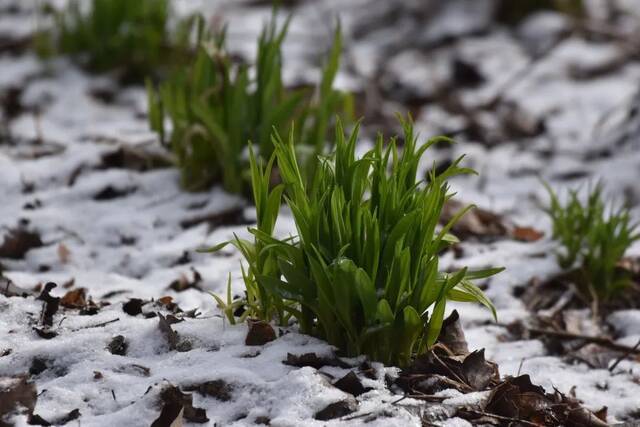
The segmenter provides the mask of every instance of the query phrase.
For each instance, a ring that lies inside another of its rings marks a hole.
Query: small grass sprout
[[[40,31],[36,37],[36,49],[43,57],[58,53],[69,55],[83,66],[93,71],[121,71],[121,80],[128,82],[141,82],[148,76],[158,77],[158,73],[170,65],[185,61],[189,56],[189,41],[195,18],[189,18],[177,23],[175,31],[170,31],[170,19],[171,13],[170,0],[94,0],[87,2],[71,0],[63,10],[52,10],[54,26],[47,30]]]
[[[218,306],[222,311],[225,317],[231,325],[235,325],[237,321],[244,322],[250,313],[248,310],[244,310],[237,320],[235,314],[238,310],[244,308],[246,301],[240,298],[232,298],[231,281],[231,274],[229,273],[227,284],[226,301],[216,294],[212,293],[211,294],[216,301]]]
[[[473,282],[498,273],[501,268],[472,271],[466,268],[451,273],[439,270],[439,255],[443,249],[458,241],[448,231],[472,206],[465,207],[447,224],[439,226],[443,206],[452,196],[446,180],[454,175],[473,173],[471,169],[461,167],[462,156],[439,175],[433,168],[426,183],[416,181],[419,160],[429,147],[446,138],[435,138],[419,146],[411,121],[402,121],[405,142],[401,151],[393,138],[385,145],[382,135],[378,136],[375,147],[359,158],[354,154],[358,137],[358,125],[348,137],[338,120],[334,153],[317,157],[313,179],[306,179],[296,153],[295,131],[291,130],[286,143],[275,132],[272,139],[282,183],[270,190],[269,178],[274,158],[263,169],[259,160],[252,160],[251,167],[259,226],[249,229],[255,240],[250,243],[236,238],[232,243],[240,248],[250,269],[243,273],[248,293],[259,293],[262,305],[259,318],[270,321],[273,313],[286,321],[286,314],[298,321],[301,332],[317,336],[338,347],[348,356],[366,354],[374,360],[402,366],[434,344],[439,334],[448,300],[482,303],[495,314],[494,307]],[[298,236],[279,239],[272,233],[282,197],[293,214]]]
[[[545,210],[552,220],[552,237],[562,245],[562,250],[557,253],[558,264],[565,269],[577,267],[580,274],[581,286],[590,294],[602,300],[607,301],[619,295],[630,283],[630,277],[627,271],[618,267],[620,261],[629,247],[640,238],[638,223],[632,222],[629,210],[626,206],[615,207],[612,202],[608,210],[603,199],[603,188],[599,182],[589,192],[585,202],[581,201],[577,190],[570,190],[567,201],[563,204],[549,185],[544,183],[551,199],[549,205]]]
[[[224,312],[231,324],[235,324],[233,313],[239,302],[244,308],[244,318],[248,317],[269,320],[276,319],[280,325],[286,325],[291,317],[285,306],[291,306],[279,294],[271,292],[256,277],[270,277],[275,280],[281,277],[276,254],[270,250],[269,243],[256,238],[252,240],[242,239],[234,234],[234,239],[201,251],[204,252],[215,252],[230,244],[236,247],[241,253],[248,266],[247,270],[241,263],[241,270],[245,288],[245,297],[239,300],[231,301],[231,279],[229,278],[227,289],[227,301],[225,302],[218,296],[214,296],[219,306]],[[265,236],[272,236],[282,201],[284,185],[271,186],[271,179],[275,158],[273,154],[266,166],[256,156],[252,145],[249,145],[249,156],[251,175],[251,186],[256,209],[257,225],[250,231]]]
[[[150,125],[174,154],[181,172],[182,186],[189,190],[200,190],[219,182],[226,190],[233,193],[248,193],[250,178],[248,173],[247,148],[249,140],[253,142],[259,156],[268,159],[273,151],[270,135],[274,127],[279,132],[286,132],[294,120],[300,125],[297,140],[301,141],[299,155],[307,160],[324,151],[329,131],[332,127],[333,117],[340,115],[347,120],[351,114],[350,97],[332,88],[339,65],[342,42],[340,27],[336,29],[334,40],[318,87],[314,91],[309,88],[290,90],[284,87],[282,79],[282,45],[287,33],[289,18],[278,28],[274,14],[271,21],[263,30],[258,42],[256,57],[252,65],[235,63],[225,49],[226,31],[213,34],[200,31],[198,52],[191,66],[174,74],[156,88],[148,82],[149,115]],[[166,119],[172,124],[170,134],[165,129]]]

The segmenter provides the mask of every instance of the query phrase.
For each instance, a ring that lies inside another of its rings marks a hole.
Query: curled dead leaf
[[[60,303],[63,307],[70,308],[83,308],[87,304],[86,295],[86,288],[78,288],[73,290],[69,291],[64,295],[60,301]]]
[[[267,343],[276,339],[276,335],[275,331],[272,326],[268,323],[264,321],[260,320],[256,320],[250,319],[248,322],[249,329],[245,340],[245,344],[249,346],[258,346],[263,345]]]
[[[68,248],[67,246],[62,243],[60,243],[57,248],[57,254],[59,259],[62,264],[67,264],[70,260],[71,252]]]
[[[511,235],[514,239],[525,242],[533,242],[537,241],[543,237],[544,233],[531,227],[525,227],[515,226],[511,232]]]

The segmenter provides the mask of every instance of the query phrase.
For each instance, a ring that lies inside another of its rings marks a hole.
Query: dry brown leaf
[[[163,296],[158,299],[158,302],[164,305],[167,305],[171,303],[172,301],[172,297],[170,296]]]
[[[525,242],[534,242],[540,239],[544,236],[544,233],[531,227],[525,227],[515,226],[511,232],[512,237],[517,240]]]
[[[86,288],[78,288],[67,292],[62,298],[60,302],[61,305],[68,308],[81,308],[85,306],[87,302],[86,299]]]
[[[64,243],[60,243],[57,248],[57,254],[59,259],[62,264],[67,264],[70,260],[71,252],[68,248]]]

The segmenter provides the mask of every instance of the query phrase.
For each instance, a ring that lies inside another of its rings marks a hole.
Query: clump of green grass
[[[55,54],[68,54],[83,66],[93,71],[120,71],[122,79],[128,82],[141,82],[146,76],[156,76],[169,65],[185,61],[188,56],[190,36],[193,22],[191,18],[178,23],[175,31],[170,31],[170,19],[171,9],[169,0],[91,0],[89,9],[82,8],[90,2],[84,3],[77,0],[71,0],[65,9],[58,11],[52,9],[54,24],[51,29],[41,31],[36,38],[36,49],[44,56]]]
[[[199,190],[220,182],[227,191],[235,193],[247,192],[250,180],[246,153],[249,139],[253,142],[261,158],[269,158],[274,149],[269,136],[274,128],[279,132],[286,132],[294,119],[299,125],[295,140],[299,141],[298,154],[304,159],[311,159],[325,149],[328,131],[332,128],[332,118],[339,114],[346,118],[350,116],[350,97],[332,88],[338,68],[342,44],[340,28],[336,30],[334,41],[323,71],[321,82],[315,90],[310,89],[288,90],[282,83],[282,44],[286,36],[289,19],[278,29],[274,16],[271,22],[265,27],[258,41],[257,52],[252,68],[246,64],[235,64],[225,50],[225,32],[210,35],[200,32],[197,56],[191,66],[161,83],[157,89],[148,83],[150,125],[175,155],[180,170],[183,187],[189,190]],[[165,131],[165,118],[172,124],[170,135]]]
[[[439,255],[443,249],[458,241],[448,231],[472,206],[465,207],[446,225],[439,227],[443,206],[452,196],[446,180],[454,175],[473,173],[471,169],[461,167],[462,156],[439,175],[433,168],[426,183],[415,182],[419,161],[430,146],[447,138],[434,138],[419,146],[411,121],[403,121],[404,145],[401,151],[393,137],[385,147],[383,136],[378,136],[375,147],[358,159],[355,154],[359,126],[347,137],[338,122],[334,153],[317,159],[313,179],[308,182],[297,159],[294,131],[284,143],[276,132],[273,137],[274,153],[282,183],[270,189],[270,178],[274,158],[265,166],[250,153],[253,185],[258,218],[257,228],[250,228],[254,241],[237,239],[230,242],[240,249],[249,268],[242,270],[251,315],[269,321],[275,318],[284,323],[291,317],[298,321],[301,331],[324,339],[350,356],[365,354],[375,360],[403,366],[434,343],[439,335],[447,301],[479,302],[495,313],[495,308],[472,281],[498,273],[501,267],[472,272],[466,268],[449,273],[439,270]],[[297,236],[281,239],[274,237],[273,231],[282,195],[293,215],[298,232]],[[211,249],[219,250],[224,244]]]
[[[614,207],[613,202],[608,210],[603,199],[603,190],[601,184],[597,184],[591,189],[585,202],[581,202],[576,190],[570,190],[568,200],[563,205],[553,190],[545,183],[550,196],[550,204],[545,210],[552,220],[552,236],[562,245],[562,250],[557,254],[558,264],[565,269],[577,267],[582,281],[579,285],[591,295],[605,301],[620,295],[630,285],[630,277],[627,271],[617,266],[629,247],[636,241],[640,239],[640,235],[637,231],[638,223],[632,223],[629,210],[626,206]]]

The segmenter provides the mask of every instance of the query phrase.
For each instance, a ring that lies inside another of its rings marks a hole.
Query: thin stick
[[[114,323],[120,320],[120,318],[116,318],[105,322],[93,325],[86,326],[73,330],[74,332],[77,331],[85,329],[95,328],[99,327],[103,327],[109,324]]]
[[[609,369],[610,373],[611,372],[616,368],[619,363],[630,355],[635,351],[639,349],[640,345],[640,338],[637,343],[635,345],[631,350],[631,351],[623,353],[613,364]]]
[[[441,402],[445,400],[451,398],[449,397],[432,395],[422,394],[409,394],[404,397],[419,400],[438,402]]]
[[[471,391],[472,391],[470,386],[451,369],[435,352],[431,352],[434,357],[442,367],[446,369],[456,380],[458,382],[466,388]]]
[[[552,330],[546,329],[530,328],[529,332],[533,334],[542,335],[568,339],[582,340],[602,346],[610,349],[616,351],[624,352],[630,354],[640,354],[640,349],[638,345],[632,347],[616,343],[609,338],[604,337],[592,336],[570,333],[571,332]]]
[[[471,414],[487,417],[493,418],[497,420],[504,421],[514,422],[520,424],[535,427],[539,427],[539,424],[538,424],[524,420],[524,419],[501,416],[496,414],[479,411],[471,410],[469,411],[465,411]]]

